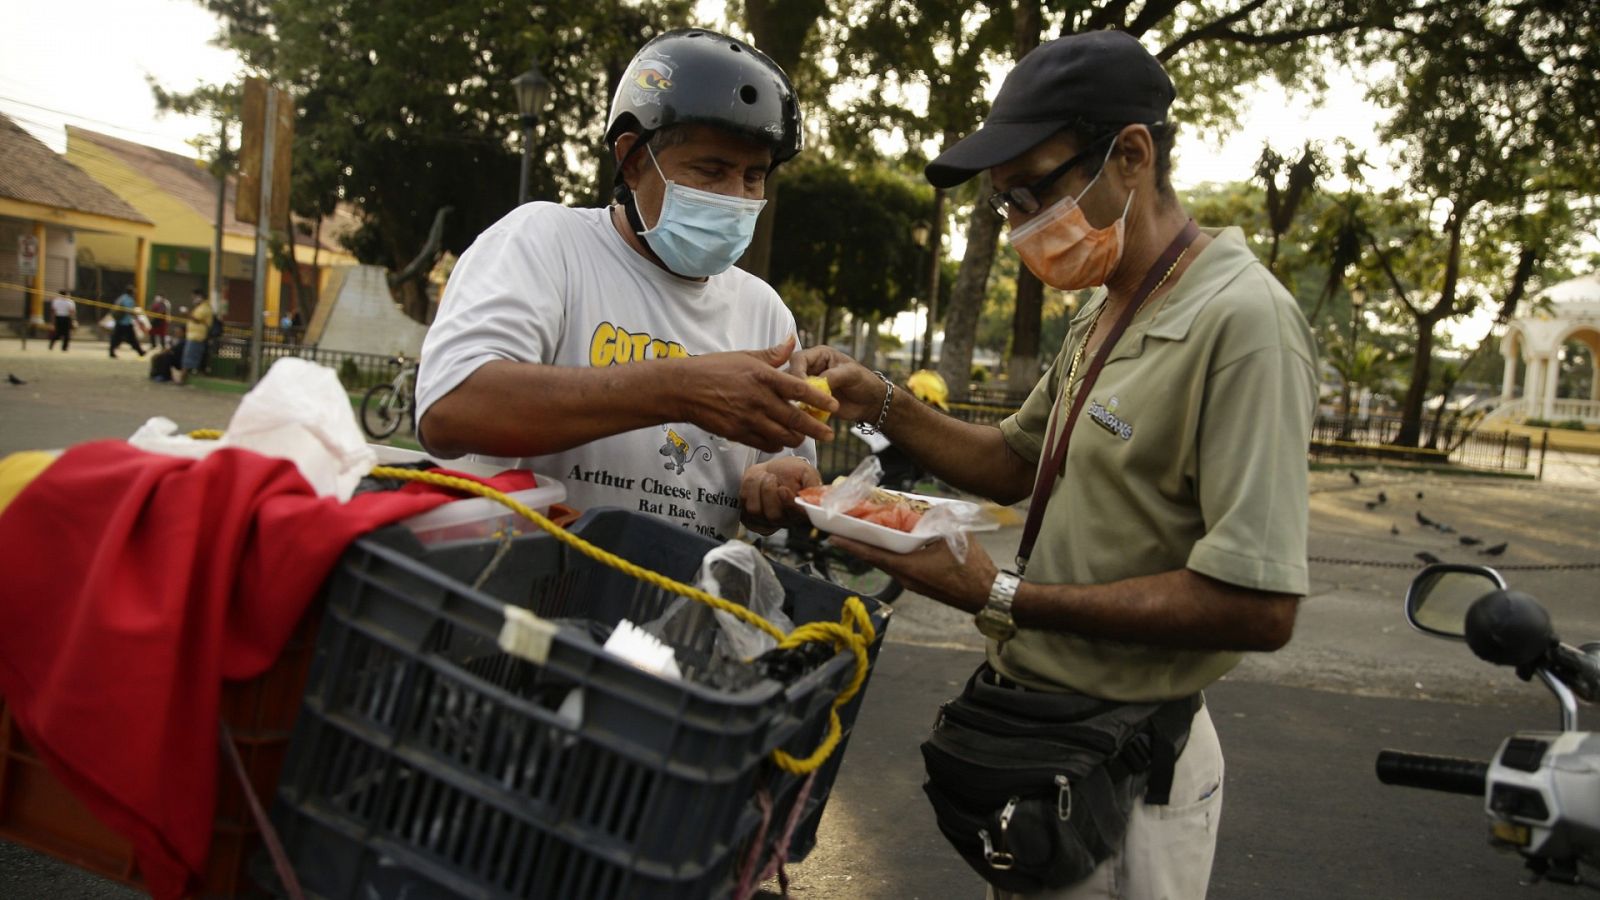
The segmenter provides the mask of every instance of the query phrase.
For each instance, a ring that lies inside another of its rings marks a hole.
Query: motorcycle
[[[1434,563],[1417,575],[1406,596],[1405,616],[1413,628],[1428,635],[1466,643],[1476,656],[1495,665],[1511,666],[1523,681],[1536,677],[1558,698],[1561,714],[1559,731],[1521,731],[1506,738],[1490,762],[1387,750],[1380,751],[1375,764],[1382,783],[1483,797],[1492,846],[1516,852],[1525,862],[1525,885],[1541,880],[1600,888],[1600,880],[1590,870],[1600,867],[1600,734],[1578,730],[1578,701],[1600,702],[1600,642],[1571,647],[1556,636],[1548,613],[1530,596],[1509,589],[1500,574],[1489,567]]]

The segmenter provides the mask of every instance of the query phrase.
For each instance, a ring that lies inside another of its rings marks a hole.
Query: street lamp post
[[[513,79],[511,83],[516,97],[522,129],[522,147],[518,199],[519,206],[528,201],[532,139],[541,113],[545,108],[550,96],[551,86],[535,60],[530,69]]]
[[[918,340],[922,333],[919,312],[920,303],[914,299],[912,309],[914,316],[913,327],[914,331],[910,354],[907,359],[908,371],[916,370],[918,363]],[[921,249],[926,249],[933,228],[928,222],[919,220],[912,227],[911,233],[914,243]],[[926,356],[928,352],[925,347],[921,355]]]
[[[1351,314],[1350,321],[1350,331],[1347,349],[1346,373],[1344,391],[1344,438],[1349,439],[1351,432],[1352,392],[1352,380],[1357,363],[1357,343],[1360,323],[1366,299],[1366,293],[1363,287],[1358,284],[1350,289]]]

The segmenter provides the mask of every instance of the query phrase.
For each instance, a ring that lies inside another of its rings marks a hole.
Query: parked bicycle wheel
[[[889,574],[859,559],[831,547],[823,546],[816,557],[817,568],[826,580],[862,596],[868,596],[885,603],[892,603],[903,591],[903,585]]]
[[[386,439],[398,430],[405,416],[405,403],[392,384],[380,384],[369,388],[362,401],[360,418],[363,429],[370,438],[377,440]]]

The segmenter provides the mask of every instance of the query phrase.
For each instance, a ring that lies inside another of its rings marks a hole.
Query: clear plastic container
[[[431,545],[449,541],[478,540],[502,534],[516,535],[539,530],[535,524],[497,501],[482,496],[455,501],[402,521],[424,545]],[[560,481],[536,473],[537,487],[508,494],[508,496],[544,515],[548,515],[551,505],[562,502],[566,496],[566,488]]]

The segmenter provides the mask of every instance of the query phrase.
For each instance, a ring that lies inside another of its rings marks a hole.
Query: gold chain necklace
[[[1077,349],[1068,371],[1065,390],[1063,391],[1065,404],[1070,408],[1076,376],[1090,342],[1096,330],[1101,315],[1108,304],[1103,301],[1092,318],[1087,331]],[[1174,272],[1190,248],[1185,247],[1179,254],[1147,296],[1151,296],[1158,292]]]

